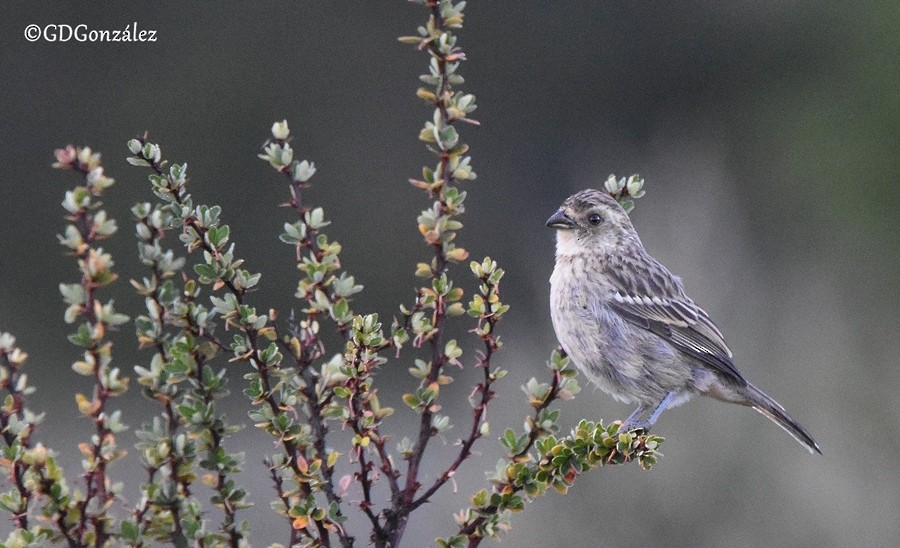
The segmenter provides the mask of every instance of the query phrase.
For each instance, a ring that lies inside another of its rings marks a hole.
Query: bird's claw
[[[647,434],[650,430],[652,425],[647,420],[637,421],[627,421],[622,422],[619,428],[618,432],[623,433],[632,431],[639,432],[642,434]]]

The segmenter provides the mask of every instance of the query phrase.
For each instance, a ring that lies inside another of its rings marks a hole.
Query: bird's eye
[[[594,226],[598,225],[602,222],[602,218],[599,214],[595,213],[591,214],[588,218],[589,223]]]

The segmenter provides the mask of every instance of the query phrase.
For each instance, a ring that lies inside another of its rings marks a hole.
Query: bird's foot
[[[647,433],[650,431],[652,424],[647,420],[626,420],[620,425],[618,432],[623,433],[631,431],[640,431],[643,433]]]
[[[644,433],[648,433],[663,411],[667,409],[675,399],[677,395],[676,391],[671,391],[664,396],[656,406],[652,412],[646,419],[641,419],[647,407],[645,404],[641,404],[621,425],[619,432],[635,431],[639,430]]]

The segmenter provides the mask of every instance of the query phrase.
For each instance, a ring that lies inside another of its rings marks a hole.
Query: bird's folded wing
[[[627,269],[608,272],[608,279],[613,283],[615,290],[609,306],[626,321],[649,331],[666,340],[679,350],[695,358],[733,380],[742,383],[746,382],[731,360],[732,354],[721,333],[704,310],[697,306],[684,292],[679,281],[660,264],[650,259],[651,263],[645,263],[643,268],[630,263]]]

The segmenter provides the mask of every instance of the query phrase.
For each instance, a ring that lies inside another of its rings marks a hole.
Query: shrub
[[[464,20],[465,2],[424,0],[429,19],[415,35],[399,38],[429,57],[428,70],[416,95],[433,110],[419,135],[435,158],[412,183],[432,202],[416,219],[428,256],[414,267],[422,285],[387,325],[377,314],[357,314],[351,300],[362,288],[340,263],[341,245],[327,237],[325,211],[306,203],[303,195],[316,171],[313,162],[295,159],[288,122],[276,122],[260,156],[285,180],[293,221],[285,223],[280,239],[293,249],[300,275],[295,296],[300,304],[284,318],[275,311],[261,312],[248,298],[262,277],[241,260],[220,206],[200,203],[188,192],[187,164],[170,164],[147,135],[128,142],[129,163],[148,170],[153,200],[132,207],[139,258],[147,274],[130,285],[145,299],[146,311],[133,319],[138,345],[148,353],[146,363],[133,369],[143,394],[159,403],[160,412],[137,431],[137,450],[146,474],[138,504],[128,507],[119,497],[124,485],[113,480],[115,462],[125,455],[116,436],[126,428],[114,400],[128,389],[129,379],[114,363],[107,332],[130,322],[108,295],[125,287],[117,279],[112,258],[99,245],[119,228],[98,201],[114,184],[91,148],[68,146],[56,151],[55,168],[75,171],[81,178],[63,201],[68,223],[59,239],[77,261],[82,279],[60,285],[66,321],[76,327],[68,339],[83,353],[71,368],[94,382],[92,394],[75,394],[77,409],[95,425],[92,437],[80,445],[84,468],[79,482],[70,482],[55,461],[55,453],[34,437],[43,416],[28,409],[25,398],[34,391],[23,370],[27,356],[9,333],[0,334],[0,388],[6,393],[0,418],[4,443],[2,465],[11,486],[0,498],[15,527],[4,546],[38,545],[53,541],[75,545],[244,545],[252,533],[240,512],[252,503],[234,478],[244,460],[227,445],[237,426],[228,423],[217,407],[229,381],[223,361],[237,362],[245,373],[242,391],[252,404],[251,421],[274,438],[280,449],[265,462],[274,491],[273,510],[284,518],[286,539],[298,546],[353,546],[361,535],[377,546],[398,546],[413,513],[435,498],[472,455],[475,443],[489,434],[488,409],[506,372],[491,363],[502,344],[496,330],[509,306],[501,300],[502,269],[489,257],[473,261],[457,241],[469,183],[477,178],[459,129],[474,124],[475,96],[456,90],[464,81],[458,70],[466,58],[456,39]],[[549,359],[549,381],[530,380],[523,388],[531,408],[522,433],[508,428],[499,439],[508,453],[489,477],[489,485],[471,497],[471,506],[458,512],[456,532],[436,542],[442,546],[475,546],[509,528],[508,515],[551,488],[564,493],[580,473],[599,465],[637,461],[646,469],[655,463],[661,438],[637,432],[618,432],[620,424],[582,421],[567,435],[559,435],[557,401],[572,398],[579,389],[566,357],[556,350]],[[419,471],[432,439],[450,430],[450,418],[441,413],[442,387],[461,374],[475,374],[470,418],[444,471],[428,482]],[[378,401],[378,382],[391,354],[419,383],[401,401],[418,415],[418,427],[408,433],[391,430],[392,409]],[[465,360],[462,342],[448,338],[447,325],[466,321],[479,349]],[[469,298],[452,276],[466,263],[476,280]],[[361,512],[370,527],[366,534],[347,529],[347,512]],[[605,185],[630,208],[625,180],[612,177]],[[345,343],[342,349],[326,349],[324,330],[334,330]],[[200,500],[191,489],[198,480],[212,489],[210,500]],[[379,500],[374,492],[376,483],[386,484],[389,500]],[[335,428],[353,433],[347,444],[333,435]],[[220,522],[210,523],[209,507],[220,509]],[[343,500],[348,489],[359,491],[358,502]],[[172,248],[174,234],[185,252]]]

